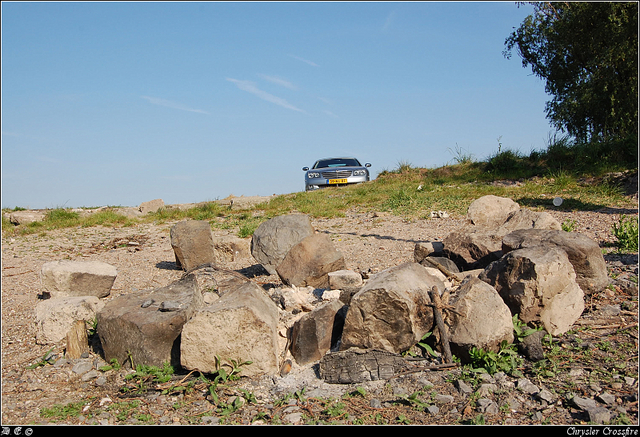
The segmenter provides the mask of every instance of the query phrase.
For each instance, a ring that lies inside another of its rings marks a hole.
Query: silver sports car
[[[344,158],[327,158],[316,161],[312,168],[306,167],[302,167],[305,172],[305,191],[315,190],[329,186],[341,186],[369,181],[370,177],[368,167],[372,166],[369,162],[363,166],[357,159],[349,157]]]

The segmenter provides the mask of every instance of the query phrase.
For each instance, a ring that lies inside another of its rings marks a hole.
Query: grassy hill
[[[236,229],[239,236],[249,237],[261,222],[275,216],[295,211],[315,217],[342,217],[349,210],[362,212],[385,211],[411,219],[427,219],[432,211],[446,211],[452,216],[465,214],[470,203],[481,196],[489,194],[511,198],[522,206],[534,209],[551,208],[554,197],[563,197],[563,210],[593,210],[613,206],[629,206],[629,198],[624,195],[624,187],[619,177],[620,173],[637,175],[637,141],[602,144],[575,145],[565,139],[555,140],[545,152],[533,152],[527,156],[508,150],[499,150],[485,161],[477,162],[471,157],[458,153],[452,164],[434,168],[414,168],[410,163],[400,162],[395,169],[384,171],[373,181],[355,186],[332,188],[311,192],[299,192],[277,196],[270,201],[245,210],[232,210],[213,202],[203,203],[188,210],[166,209],[135,219],[124,217],[115,207],[84,217],[70,210],[60,209],[49,210],[44,221],[16,227],[3,216],[2,227],[4,236],[46,232],[52,229],[77,226],[129,226],[142,222],[165,222],[190,218],[210,221],[213,228]]]

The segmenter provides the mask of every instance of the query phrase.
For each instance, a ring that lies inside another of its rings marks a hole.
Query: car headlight
[[[316,172],[308,172],[307,175],[309,179],[320,178],[320,173]]]
[[[355,170],[354,172],[353,170],[353,175],[356,176],[365,176],[366,174],[366,170]]]

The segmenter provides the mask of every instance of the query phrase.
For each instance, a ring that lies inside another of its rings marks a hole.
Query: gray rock
[[[450,345],[452,353],[460,358],[464,363],[469,361],[469,351],[474,347],[498,352],[501,342],[505,341],[509,343],[513,342],[513,327],[511,314],[507,306],[492,286],[471,276],[463,283],[449,303],[455,311],[446,323],[449,327]],[[486,316],[491,313],[491,317]]]
[[[576,280],[581,289],[587,294],[604,289],[608,285],[609,281],[606,265],[602,252],[597,242],[582,234],[575,232],[567,232],[560,230],[528,229],[521,229],[510,233],[502,239],[502,250],[505,254],[513,250],[536,246],[557,247],[565,252],[576,273]]]
[[[454,402],[454,397],[450,395],[436,394],[435,399],[436,402],[439,403],[443,404],[450,403]]]
[[[74,364],[72,368],[72,372],[76,373],[81,375],[86,373],[93,369],[93,364],[91,360],[85,359],[83,359],[78,361]]]
[[[187,220],[178,223],[172,226],[170,230],[171,245],[174,251],[177,266],[188,272],[197,267],[204,264],[211,264],[215,265],[217,262],[215,249],[210,224],[206,221]]]
[[[71,297],[60,297],[52,299],[46,299],[36,304],[35,313],[36,335],[36,342],[39,344],[55,344],[64,340],[68,332],[72,328],[76,321],[83,320],[88,322],[94,319],[99,311],[104,307],[105,303],[96,296],[73,296]]]
[[[313,235],[314,231],[308,216],[301,214],[290,214],[272,218],[264,222],[254,231],[251,241],[251,255],[272,275],[276,274],[276,268],[283,260],[291,248],[308,236]]]
[[[98,378],[100,375],[100,373],[96,370],[90,370],[83,374],[82,375],[81,379],[84,383],[85,382]]]
[[[78,261],[64,260],[62,261],[52,261],[44,263],[41,269],[41,280],[44,287],[53,297],[88,296],[95,296],[99,298],[103,298],[109,295],[112,287],[117,275],[117,271],[115,267],[109,264],[99,261]]]
[[[436,415],[439,414],[440,410],[436,405],[429,405],[425,410],[426,412],[432,415]]]
[[[462,380],[455,380],[454,384],[459,392],[462,394],[469,394],[473,392],[473,390],[467,383]]]
[[[596,398],[596,399],[608,405],[614,405],[616,401],[616,396],[607,392],[599,394]]]
[[[444,284],[439,278],[429,274],[427,269],[416,263],[406,263],[381,272],[369,279],[368,283],[352,297],[345,321],[340,350],[346,350],[352,347],[367,349],[379,349],[394,353],[406,351],[414,345],[432,328],[434,319],[432,311],[424,311],[425,306],[431,303],[429,292],[434,285],[439,290],[444,290]]]
[[[470,221],[476,226],[499,227],[506,221],[510,214],[519,210],[520,206],[511,199],[490,195],[486,195],[475,200],[469,205],[467,215]]]
[[[556,395],[545,389],[541,389],[536,395],[536,398],[540,400],[548,403],[552,403],[556,401],[557,399]]]
[[[370,403],[370,407],[373,408],[382,408],[382,404],[380,400],[376,398],[372,399],[371,399]]]
[[[517,389],[525,393],[532,395],[536,394],[540,392],[540,389],[530,381],[526,378],[522,378],[517,381]]]
[[[285,285],[310,286],[317,288],[329,288],[328,273],[347,269],[343,254],[336,250],[330,238],[325,234],[314,234],[307,237],[291,248],[275,270]]]
[[[139,205],[139,210],[142,214],[146,214],[150,212],[156,212],[161,209],[165,207],[164,202],[162,199],[155,199],[150,201],[144,202]]]
[[[204,303],[202,294],[198,287],[196,279],[193,274],[187,274],[181,279],[165,287],[120,296],[107,303],[102,310],[97,313],[98,333],[106,360],[117,359],[122,365],[131,358],[135,364],[150,365],[161,367],[165,361],[174,366],[180,365],[180,336],[183,326]],[[156,302],[172,301],[181,308],[175,311],[160,311],[156,304],[143,308],[142,304],[151,299]]]
[[[44,212],[31,210],[26,210],[22,211],[15,211],[10,214],[9,219],[12,224],[16,225],[20,225],[27,224],[44,220],[46,215]]]
[[[328,284],[330,289],[335,290],[347,290],[361,287],[363,283],[361,275],[355,271],[343,269],[344,270],[333,271],[328,273]]]
[[[262,374],[274,375],[279,374],[278,353],[278,310],[274,303],[256,283],[248,282],[225,294],[213,303],[198,310],[185,324],[182,330],[180,346],[180,362],[183,367],[190,370],[197,370],[204,373],[214,373],[219,367],[218,358],[224,362],[231,359],[252,362],[242,367],[242,376],[252,376]]]
[[[531,361],[539,361],[544,359],[544,352],[542,344],[542,340],[546,334],[546,331],[536,331],[531,334],[525,337],[522,341],[518,346],[521,353],[527,357]]]
[[[608,423],[611,419],[611,413],[608,409],[601,407],[596,407],[592,408],[588,408],[586,411],[588,415],[590,422],[597,424],[601,424]]]
[[[509,252],[498,261],[491,263],[480,276],[480,279],[494,286],[513,314],[518,314],[521,321],[525,323],[534,322],[541,322],[548,333],[552,335],[560,335],[567,331],[580,316],[584,309],[584,294],[575,280],[576,276],[565,252],[555,247],[535,246]]]
[[[578,397],[580,396],[575,396],[571,399],[571,403],[576,407],[583,410],[594,409],[598,407],[598,405],[596,401],[592,399],[588,398]]]
[[[477,402],[477,410],[482,413],[489,414],[497,414],[499,411],[498,405],[493,400],[486,398],[480,398]]]
[[[483,383],[485,384],[481,384],[476,392],[479,396],[488,396],[497,391],[497,389],[498,389],[496,385],[491,383]]]
[[[291,335],[291,352],[297,363],[301,365],[305,365],[317,361],[336,344],[341,335],[347,308],[340,300],[333,300],[318,307],[303,316],[294,324]]]

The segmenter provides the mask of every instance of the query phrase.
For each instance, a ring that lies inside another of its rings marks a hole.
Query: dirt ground
[[[327,385],[317,378],[313,366],[294,366],[288,375],[251,379],[243,378],[220,389],[218,402],[211,398],[210,383],[193,373],[179,372],[172,377],[175,384],[155,384],[151,380],[139,391],[122,390],[129,384],[125,378],[130,369],[102,371],[103,379],[86,379],[74,371],[74,362],[64,362],[64,344],[40,345],[35,342],[34,308],[44,295],[39,273],[44,262],[65,259],[102,261],[117,267],[118,275],[108,300],[135,291],[161,287],[181,277],[170,243],[169,230],[174,223],[146,224],[123,228],[100,227],[67,229],[38,234],[2,238],[2,425],[65,424],[272,424],[305,423],[364,424],[584,424],[594,420],[574,399],[589,399],[605,410],[605,422],[623,425],[638,424],[638,323],[637,255],[618,256],[615,252],[612,228],[622,214],[637,216],[637,202],[626,208],[609,208],[596,211],[548,211],[560,222],[575,221],[575,230],[597,241],[604,250],[611,281],[610,287],[587,297],[587,307],[575,329],[545,345],[545,352],[558,357],[545,368],[525,360],[521,377],[508,375],[480,376],[458,369],[409,373],[387,380],[354,385]],[[344,254],[348,268],[366,275],[412,260],[416,242],[443,240],[450,232],[465,224],[465,217],[407,220],[385,213],[350,213],[344,218],[312,220],[315,230],[329,234],[336,248]],[[224,267],[242,272],[253,271],[251,279],[267,289],[282,286],[278,278],[258,269],[255,260],[247,256]],[[517,389],[524,377],[540,389],[534,394]],[[87,359],[93,360],[94,367],[105,364],[94,351]],[[470,394],[460,388],[460,380],[472,388]],[[254,395],[234,404],[247,391]],[[215,235],[231,234],[235,231],[214,231]],[[552,395],[543,398],[539,393],[544,390]]]

